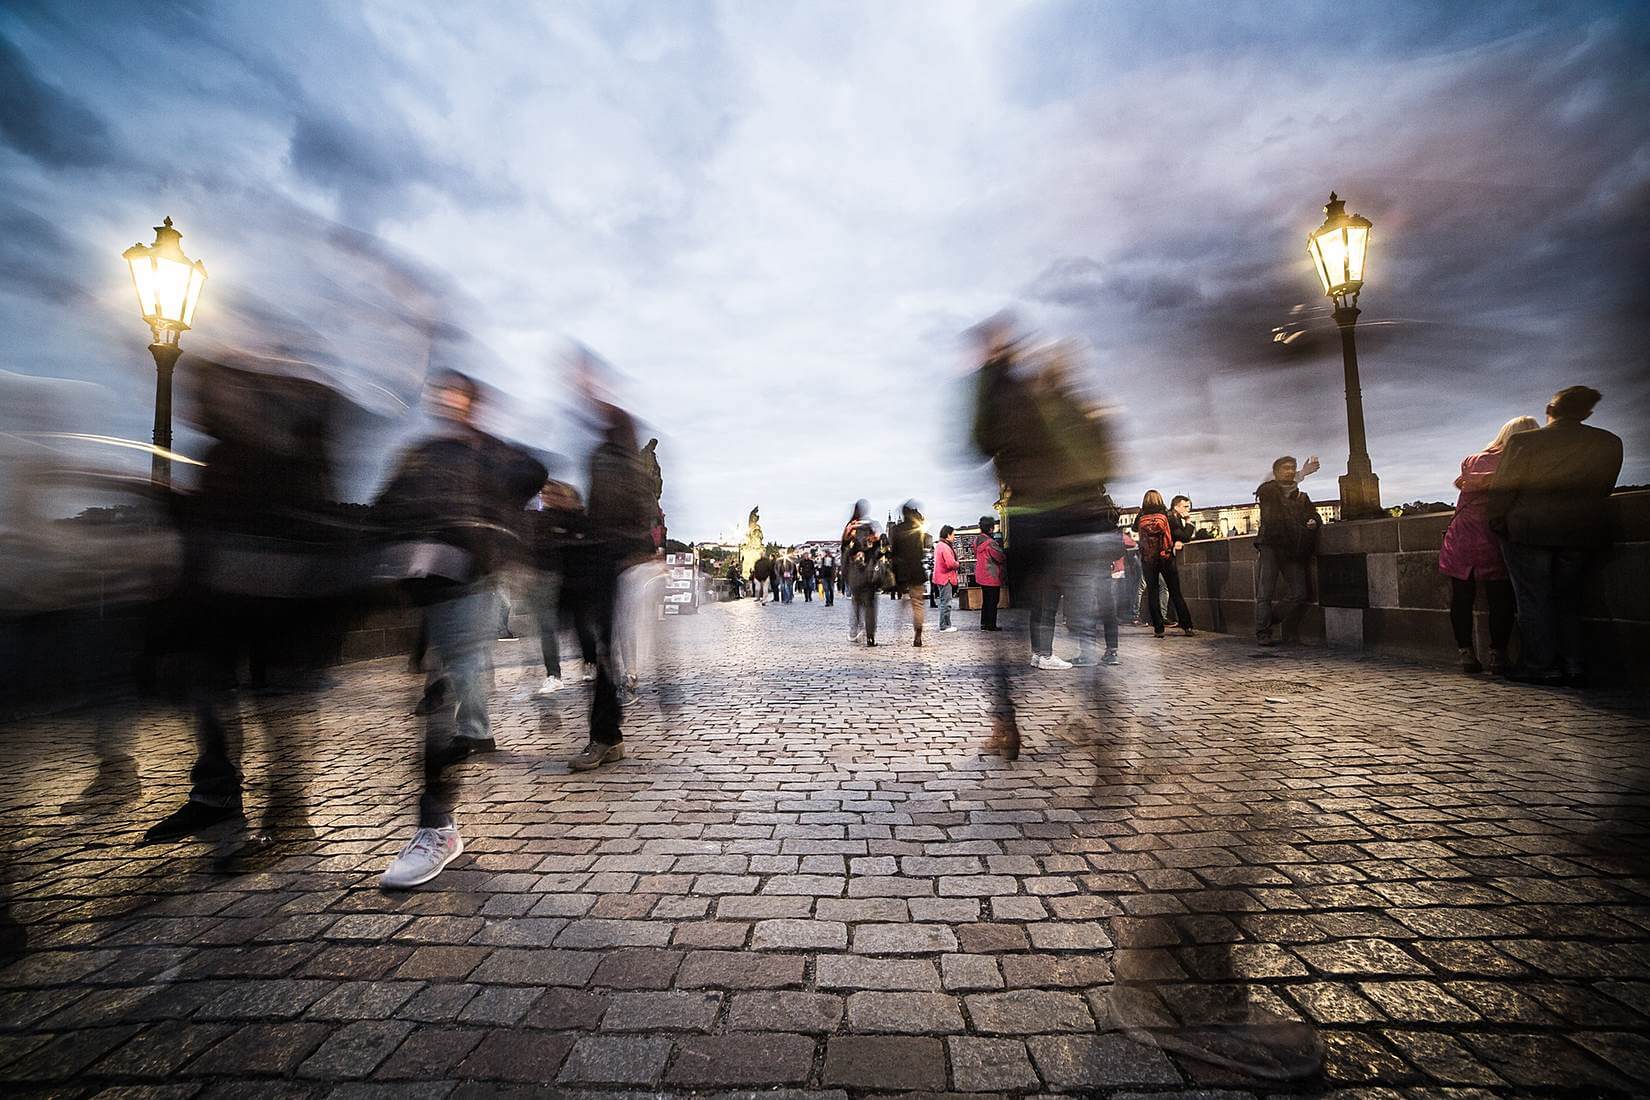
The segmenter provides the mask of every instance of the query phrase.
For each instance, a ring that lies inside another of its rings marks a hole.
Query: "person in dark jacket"
[[[1574,386],[1557,392],[1546,407],[1547,426],[1510,436],[1490,486],[1487,513],[1489,527],[1501,538],[1503,554],[1515,591],[1521,654],[1517,679],[1544,684],[1586,685],[1580,605],[1584,579],[1613,537],[1608,516],[1609,500],[1623,461],[1623,444],[1615,433],[1585,425],[1602,395],[1590,387]]]
[[[762,604],[766,604],[768,600],[768,590],[774,574],[774,563],[768,555],[764,554],[753,563],[751,571],[752,595]]]
[[[1288,633],[1307,598],[1307,566],[1321,521],[1309,497],[1299,489],[1298,482],[1321,468],[1315,455],[1298,467],[1294,456],[1282,456],[1272,464],[1273,477],[1254,491],[1260,506],[1260,527],[1257,539],[1255,632],[1258,645],[1273,646],[1272,626],[1280,623]]]
[[[812,602],[817,581],[817,551],[810,550],[799,558],[797,565],[798,578],[804,597],[805,602]]]
[[[493,748],[488,712],[491,671],[490,653],[497,621],[496,573],[519,543],[518,524],[526,503],[540,490],[548,474],[544,464],[524,450],[485,433],[475,425],[482,397],[478,383],[457,372],[443,371],[432,377],[427,400],[438,425],[434,434],[406,449],[377,504],[395,544],[388,558],[423,609],[432,666],[429,676],[446,682],[444,699],[425,716],[424,782],[417,831],[380,878],[385,888],[409,888],[433,879],[464,850],[453,813],[457,790],[451,767],[471,753]]]
[[[852,613],[850,619],[850,641],[857,641],[863,635],[867,647],[875,647],[878,612],[877,596],[886,568],[887,545],[878,523],[867,518],[851,522],[844,541],[847,551],[845,562],[846,586],[852,602]]]
[[[654,557],[652,536],[657,504],[632,417],[622,409],[598,395],[592,365],[588,359],[579,383],[600,436],[590,460],[588,519],[588,536],[594,557],[590,582],[598,658],[590,714],[590,741],[568,764],[573,771],[589,770],[624,758],[620,683],[633,695],[633,669],[622,667],[621,649],[628,647],[615,631],[639,629],[639,623],[617,623],[620,578],[625,571]]]
[[[911,611],[915,647],[922,647],[925,621],[925,603],[924,592],[926,581],[923,556],[924,546],[924,520],[918,502],[909,499],[902,507],[900,522],[896,523],[890,533],[892,551],[891,562],[895,587],[907,596]]]
[[[534,695],[545,698],[563,687],[559,635],[561,624],[562,593],[567,573],[567,557],[583,534],[583,505],[577,491],[565,482],[549,479],[541,489],[535,508],[529,512],[532,562],[535,570],[533,601],[538,622],[545,679]]]
[[[819,574],[821,582],[826,606],[834,606],[834,601],[837,585],[838,559],[836,554],[828,550],[820,557],[819,568]]]

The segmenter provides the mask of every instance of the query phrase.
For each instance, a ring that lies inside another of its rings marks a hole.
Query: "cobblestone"
[[[1054,1094],[1255,1098],[1309,1090],[1352,1100],[1637,1094],[1650,1074],[1650,886],[1644,753],[1650,707],[1641,697],[1538,691],[1392,661],[1202,637],[1154,642],[1126,627],[1120,668],[1020,674],[1024,755],[1013,764],[975,754],[989,645],[1024,640],[964,628],[925,647],[847,648],[844,606],[739,604],[666,623],[669,696],[650,683],[627,713],[627,760],[576,775],[560,763],[582,744],[586,688],[536,702],[533,643],[500,646],[493,702],[500,752],[465,763],[459,817],[467,852],[435,882],[405,895],[380,892],[375,878],[411,828],[416,685],[396,660],[340,668],[306,744],[312,838],[249,854],[233,830],[180,844],[139,846],[141,830],[183,798],[192,748],[187,716],[156,703],[14,721],[0,743],[0,792],[11,815],[3,883],[29,951],[0,968],[0,1075],[12,1090],[79,1096],[675,1095],[712,1089],[853,1100],[911,1090],[1025,1097]],[[1298,1021],[1323,1047],[1321,1073],[1284,1086],[1194,1057],[1201,1044],[1237,1061],[1256,1054],[1248,1024]],[[110,720],[130,731],[144,786],[134,801],[80,817],[57,813],[91,774],[93,728]],[[249,812],[258,810],[269,763],[249,734]],[[299,698],[267,696],[248,715],[299,714]],[[769,674],[777,654],[800,671],[779,683]],[[1101,688],[1086,702],[1073,689],[1086,677]]]

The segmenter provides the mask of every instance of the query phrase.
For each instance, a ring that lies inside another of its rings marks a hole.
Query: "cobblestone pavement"
[[[1084,705],[1077,671],[1022,674],[1026,753],[1016,764],[979,756],[986,643],[972,615],[919,651],[887,624],[875,651],[846,645],[846,606],[741,604],[664,624],[670,693],[649,686],[629,715],[629,759],[594,773],[569,775],[562,761],[583,744],[585,688],[534,703],[534,644],[502,644],[494,701],[501,752],[466,765],[460,820],[468,852],[428,888],[386,895],[375,879],[410,830],[417,746],[416,685],[399,660],[347,667],[313,716],[292,696],[255,701],[304,729],[315,834],[256,858],[231,855],[241,837],[137,847],[140,831],[182,799],[190,756],[188,727],[174,712],[80,713],[14,724],[2,744],[11,910],[30,932],[29,953],[0,971],[0,1075],[14,1094],[156,1096],[481,1096],[726,1092],[853,1097],[894,1093],[1423,1096],[1634,1095],[1650,1080],[1650,877],[1645,874],[1644,765],[1650,710],[1642,699],[1524,689],[1399,662],[1126,632],[1122,666],[1096,672],[1099,694]],[[92,727],[101,719],[126,724],[141,756],[142,796],[112,811],[60,810],[92,773]],[[246,769],[255,783],[267,770],[255,750]]]

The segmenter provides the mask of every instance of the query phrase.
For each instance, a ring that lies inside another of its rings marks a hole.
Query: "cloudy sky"
[[[372,413],[351,456],[353,494],[368,495],[431,362],[462,362],[500,389],[499,430],[575,457],[583,442],[561,407],[561,354],[574,338],[621,370],[620,396],[660,437],[673,535],[712,539],[760,503],[769,535],[787,541],[829,535],[860,495],[883,511],[914,495],[937,522],[970,522],[990,504],[991,482],[967,447],[965,327],[1007,305],[1040,334],[1085,340],[1089,388],[1115,408],[1128,462],[1114,483],[1120,501],[1153,486],[1212,504],[1246,499],[1278,452],[1323,456],[1322,498],[1345,467],[1346,435],[1338,344],[1302,247],[1332,187],[1376,225],[1359,341],[1371,451],[1387,502],[1448,498],[1457,461],[1563,384],[1591,383],[1607,395],[1594,421],[1627,439],[1625,482],[1650,482],[1650,341],[1650,10],[1639,4],[962,3],[329,3],[9,3],[0,10],[0,305],[11,390],[61,394],[55,427],[147,440],[154,379],[119,252],[170,214],[211,276],[188,350],[244,349],[305,359]],[[1303,331],[1286,346],[1271,339],[1279,325]]]

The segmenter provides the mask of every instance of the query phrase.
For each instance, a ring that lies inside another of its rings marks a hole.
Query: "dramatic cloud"
[[[1331,187],[1375,222],[1375,248],[1359,333],[1371,450],[1388,500],[1446,499],[1458,458],[1561,385],[1587,381],[1607,393],[1596,420],[1628,439],[1627,481],[1650,481],[1650,388],[1639,334],[1650,293],[1650,60],[1650,18],[1635,4],[1391,3],[1328,19],[1321,5],[899,4],[611,4],[475,9],[383,1],[353,5],[12,5],[0,14],[0,314],[20,351],[12,369],[102,385],[111,400],[86,403],[76,430],[145,438],[151,382],[118,251],[168,213],[212,272],[198,326],[185,345],[212,354],[228,346],[304,360],[379,415],[399,416],[432,362],[467,365],[507,394],[499,426],[535,446],[576,455],[580,427],[562,411],[559,353],[571,337],[593,346],[625,372],[624,397],[660,433],[673,531],[712,538],[760,502],[769,532],[785,540],[828,535],[860,495],[884,512],[915,495],[938,520],[969,521],[990,506],[992,484],[967,447],[964,328],[1008,304],[1042,335],[1084,338],[1094,392],[1117,405],[1128,459],[1119,498],[1156,486],[1210,503],[1243,499],[1279,451],[1323,455],[1326,497],[1346,452],[1338,340],[1303,253]],[[349,489],[370,492],[381,457],[362,452]]]

